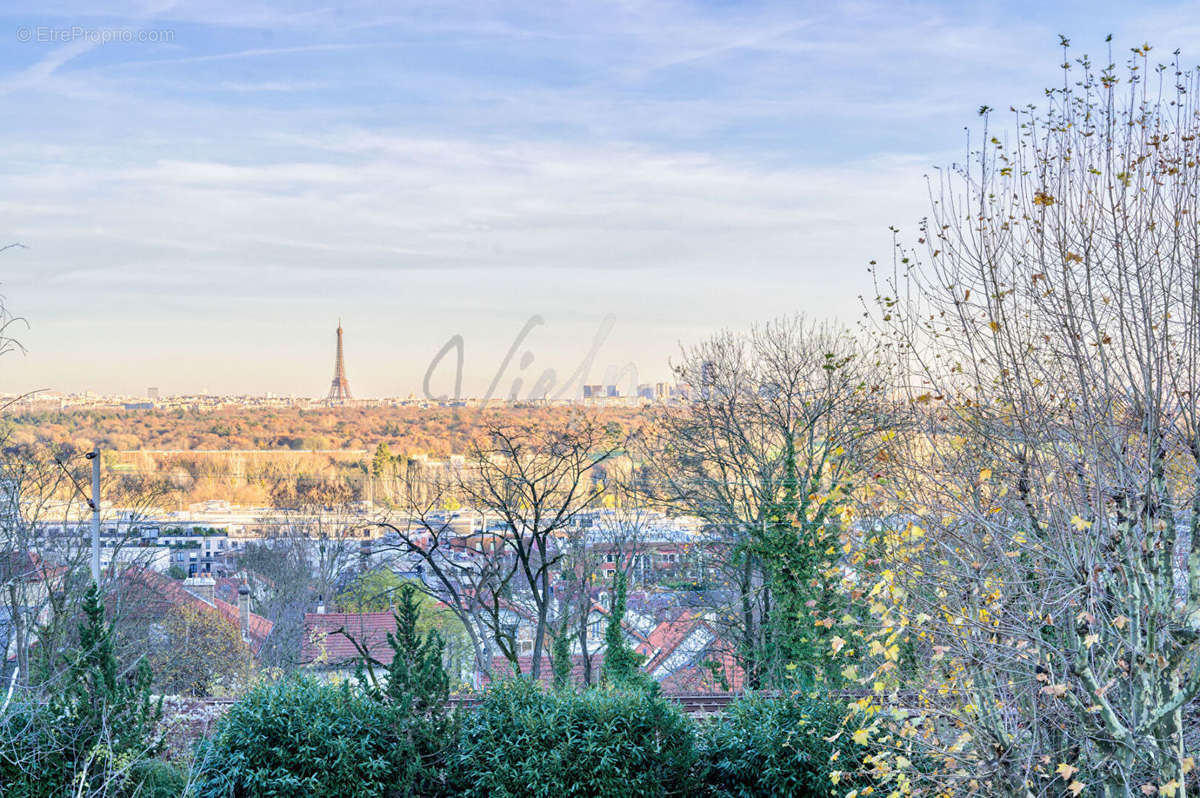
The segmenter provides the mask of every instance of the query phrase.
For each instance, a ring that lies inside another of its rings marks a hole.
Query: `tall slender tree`
[[[964,164],[939,174],[917,249],[898,249],[892,270],[879,275],[877,316],[905,381],[896,391],[910,400],[919,426],[894,441],[889,479],[895,503],[919,530],[872,591],[904,606],[878,650],[886,653],[894,636],[916,627],[930,663],[915,700],[943,723],[931,739],[951,766],[945,788],[1015,796],[1091,792],[1106,796],[1185,794],[1198,740],[1187,713],[1200,688],[1200,258],[1200,74],[1174,63],[1155,66],[1146,46],[1135,48],[1125,68],[1072,58],[1064,39],[1063,82],[1046,93],[1043,105],[1016,107],[1001,133],[985,106],[981,135]]]

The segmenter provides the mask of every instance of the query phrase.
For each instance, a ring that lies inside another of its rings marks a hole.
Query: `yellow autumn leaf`
[[[1082,792],[1086,785],[1078,780],[1072,782],[1066,787],[1073,795],[1078,796]]]
[[[852,733],[852,740],[859,745],[866,746],[868,743],[870,733],[868,729],[861,728]]]
[[[1069,522],[1079,531],[1084,531],[1088,529],[1092,526],[1092,522],[1084,519],[1078,515],[1074,515]]]
[[[992,470],[988,468],[983,468],[979,473],[979,478],[982,483],[990,479],[992,475]]]
[[[1064,781],[1069,781],[1076,772],[1078,772],[1078,768],[1067,763],[1063,762],[1058,764],[1055,771]]]
[[[1098,634],[1094,633],[1089,633],[1091,634],[1086,635],[1083,641],[1084,646],[1088,648],[1092,647],[1098,640]]]
[[[845,646],[846,641],[839,636],[834,636],[831,642],[831,648],[833,653],[836,654]]]

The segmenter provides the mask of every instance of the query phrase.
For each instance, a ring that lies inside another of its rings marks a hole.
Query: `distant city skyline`
[[[1185,66],[1200,63],[1200,27],[1191,4],[999,3],[595,3],[397,3],[384,15],[373,2],[121,0],[99,14],[93,2],[14,0],[0,12],[0,102],[5,103],[0,241],[29,247],[0,253],[0,292],[30,326],[17,334],[29,353],[0,359],[0,393],[37,389],[129,394],[248,393],[321,397],[330,388],[330,330],[345,319],[347,373],[356,397],[420,395],[427,365],[456,334],[463,337],[463,393],[483,396],[530,317],[540,316],[498,383],[499,396],[519,377],[527,389],[548,368],[561,380],[577,371],[607,317],[614,319],[586,382],[604,384],[606,371],[635,363],[641,383],[670,380],[669,358],[713,332],[792,312],[853,322],[861,312],[858,295],[871,293],[866,263],[891,258],[891,224],[911,241],[926,207],[925,175],[962,157],[978,108],[1038,103],[1042,87],[1060,82],[1058,34],[1072,37],[1072,55],[1105,59],[1104,36],[1113,33],[1115,59],[1147,40],[1165,60],[1178,47]],[[442,393],[453,390],[452,369],[438,373]]]

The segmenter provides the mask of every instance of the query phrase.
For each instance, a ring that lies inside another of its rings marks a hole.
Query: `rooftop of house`
[[[392,611],[363,613],[306,613],[304,617],[304,636],[302,640],[300,660],[302,664],[322,666],[340,666],[354,661],[360,656],[355,641],[361,646],[376,660],[386,666],[390,664],[393,654],[391,647],[387,644],[387,635],[396,633],[396,622]]]
[[[730,648],[703,613],[696,611],[684,611],[672,619],[659,622],[647,636],[639,634],[627,624],[623,625],[636,650],[648,659],[643,666],[667,691],[704,693],[741,689],[745,677]],[[376,661],[385,666],[390,664],[394,652],[387,643],[387,635],[396,631],[395,618],[390,611],[364,613],[309,613],[305,614],[301,656],[301,663],[319,667],[345,667],[360,658],[360,646]],[[492,660],[492,679],[501,679],[513,672],[512,664],[500,655]],[[554,679],[548,648],[542,657],[539,680],[548,684]],[[576,652],[572,657],[572,681],[582,683],[584,671],[584,657]],[[592,680],[599,681],[604,654],[603,648],[592,655]],[[533,656],[523,655],[517,658],[521,674],[532,673]],[[597,603],[592,610],[605,616],[609,612]]]
[[[150,616],[159,615],[173,607],[192,605],[209,607],[240,629],[241,620],[239,608],[236,604],[214,597],[211,601],[188,591],[181,582],[146,568],[131,566],[121,570],[120,581],[125,589],[137,592],[137,597],[129,603]],[[273,628],[273,623],[268,619],[250,611],[248,619],[248,635],[251,650],[257,657]]]
[[[19,577],[23,582],[52,582],[62,576],[68,570],[65,565],[45,560],[41,555],[35,552],[11,552],[0,555],[0,583]]]

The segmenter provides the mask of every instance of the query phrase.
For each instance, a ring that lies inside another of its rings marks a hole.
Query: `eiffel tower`
[[[343,353],[343,330],[339,319],[337,331],[337,341],[335,369],[327,399],[330,403],[347,401],[353,398],[351,394],[345,372]]]

